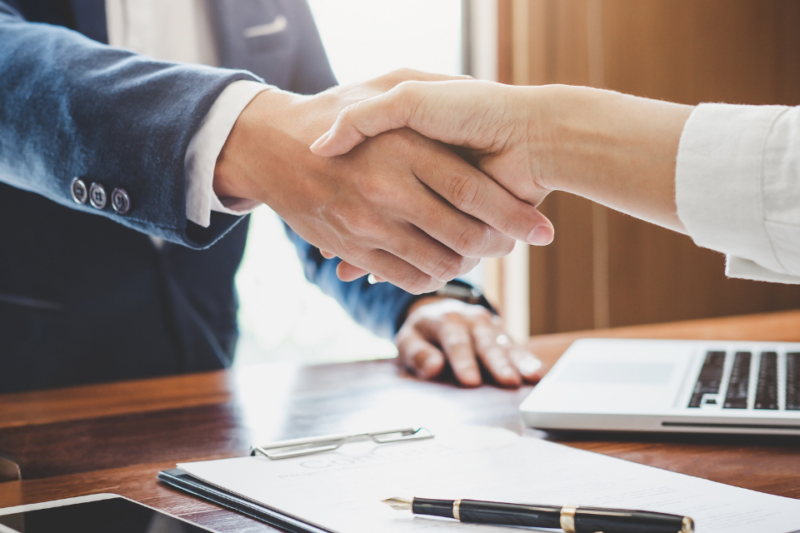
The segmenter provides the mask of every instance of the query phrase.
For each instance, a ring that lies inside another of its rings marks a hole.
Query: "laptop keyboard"
[[[800,410],[800,352],[786,353],[786,373],[787,377],[786,388],[786,410]]]
[[[704,404],[717,404],[717,396],[724,394],[723,409],[781,410],[780,385],[779,380],[784,379],[784,410],[800,410],[800,352],[790,352],[781,357],[774,351],[766,351],[754,354],[748,351],[739,351],[728,356],[725,351],[708,351],[706,355],[698,378],[695,384],[688,407],[699,408]],[[753,373],[752,365],[759,365]],[[751,385],[751,376],[755,379],[755,383]],[[730,358],[728,367],[725,360]],[[726,367],[728,380],[725,380]]]
[[[778,410],[777,352],[762,352],[761,357],[754,407],[756,409]]]
[[[726,353],[722,351],[711,351],[706,354],[705,360],[693,392],[689,407],[696,408],[700,407],[704,394],[718,394],[722,379]]]
[[[736,352],[730,376],[725,399],[723,407],[730,409],[746,409],[748,397],[750,371],[752,355],[751,352]]]

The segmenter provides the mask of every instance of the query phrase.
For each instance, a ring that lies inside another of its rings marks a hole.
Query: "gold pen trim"
[[[560,526],[564,531],[566,533],[576,533],[575,526],[575,517],[578,506],[563,506],[561,510],[560,517]]]
[[[454,500],[452,509],[453,517],[457,520],[461,521],[460,514],[460,509],[461,499],[456,499],[458,500]]]
[[[689,517],[684,517],[682,521],[682,528],[679,533],[694,533],[694,525],[693,520]]]

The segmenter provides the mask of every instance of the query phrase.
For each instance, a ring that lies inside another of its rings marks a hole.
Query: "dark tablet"
[[[116,495],[100,495],[5,509],[0,509],[0,533],[42,533],[65,532],[100,533],[206,533],[212,531]]]

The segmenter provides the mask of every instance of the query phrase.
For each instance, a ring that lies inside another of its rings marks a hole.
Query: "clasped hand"
[[[317,247],[343,259],[337,274],[346,282],[369,272],[414,294],[433,292],[446,282],[472,269],[482,257],[498,257],[510,253],[516,239],[538,243],[542,227],[552,228],[544,216],[444,145],[410,130],[401,129],[367,140],[338,158],[323,157],[310,152],[308,146],[332,125],[341,111],[351,105],[384,93],[407,80],[434,81],[453,78],[410,71],[399,71],[362,84],[338,87],[313,96],[299,96],[272,88],[256,97],[239,117],[217,162],[214,185],[217,195],[261,200],[279,214],[299,235]]]

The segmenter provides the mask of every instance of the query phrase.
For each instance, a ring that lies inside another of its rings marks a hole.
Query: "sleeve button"
[[[78,204],[82,205],[87,203],[88,199],[88,189],[84,181],[76,177],[71,182],[70,190],[73,200]]]
[[[126,215],[131,209],[131,200],[129,195],[126,190],[117,187],[112,193],[111,199],[112,207],[117,214],[122,215]]]
[[[107,194],[105,188],[101,184],[97,183],[92,183],[89,189],[89,201],[92,206],[97,209],[100,210],[104,209],[107,204]]]

